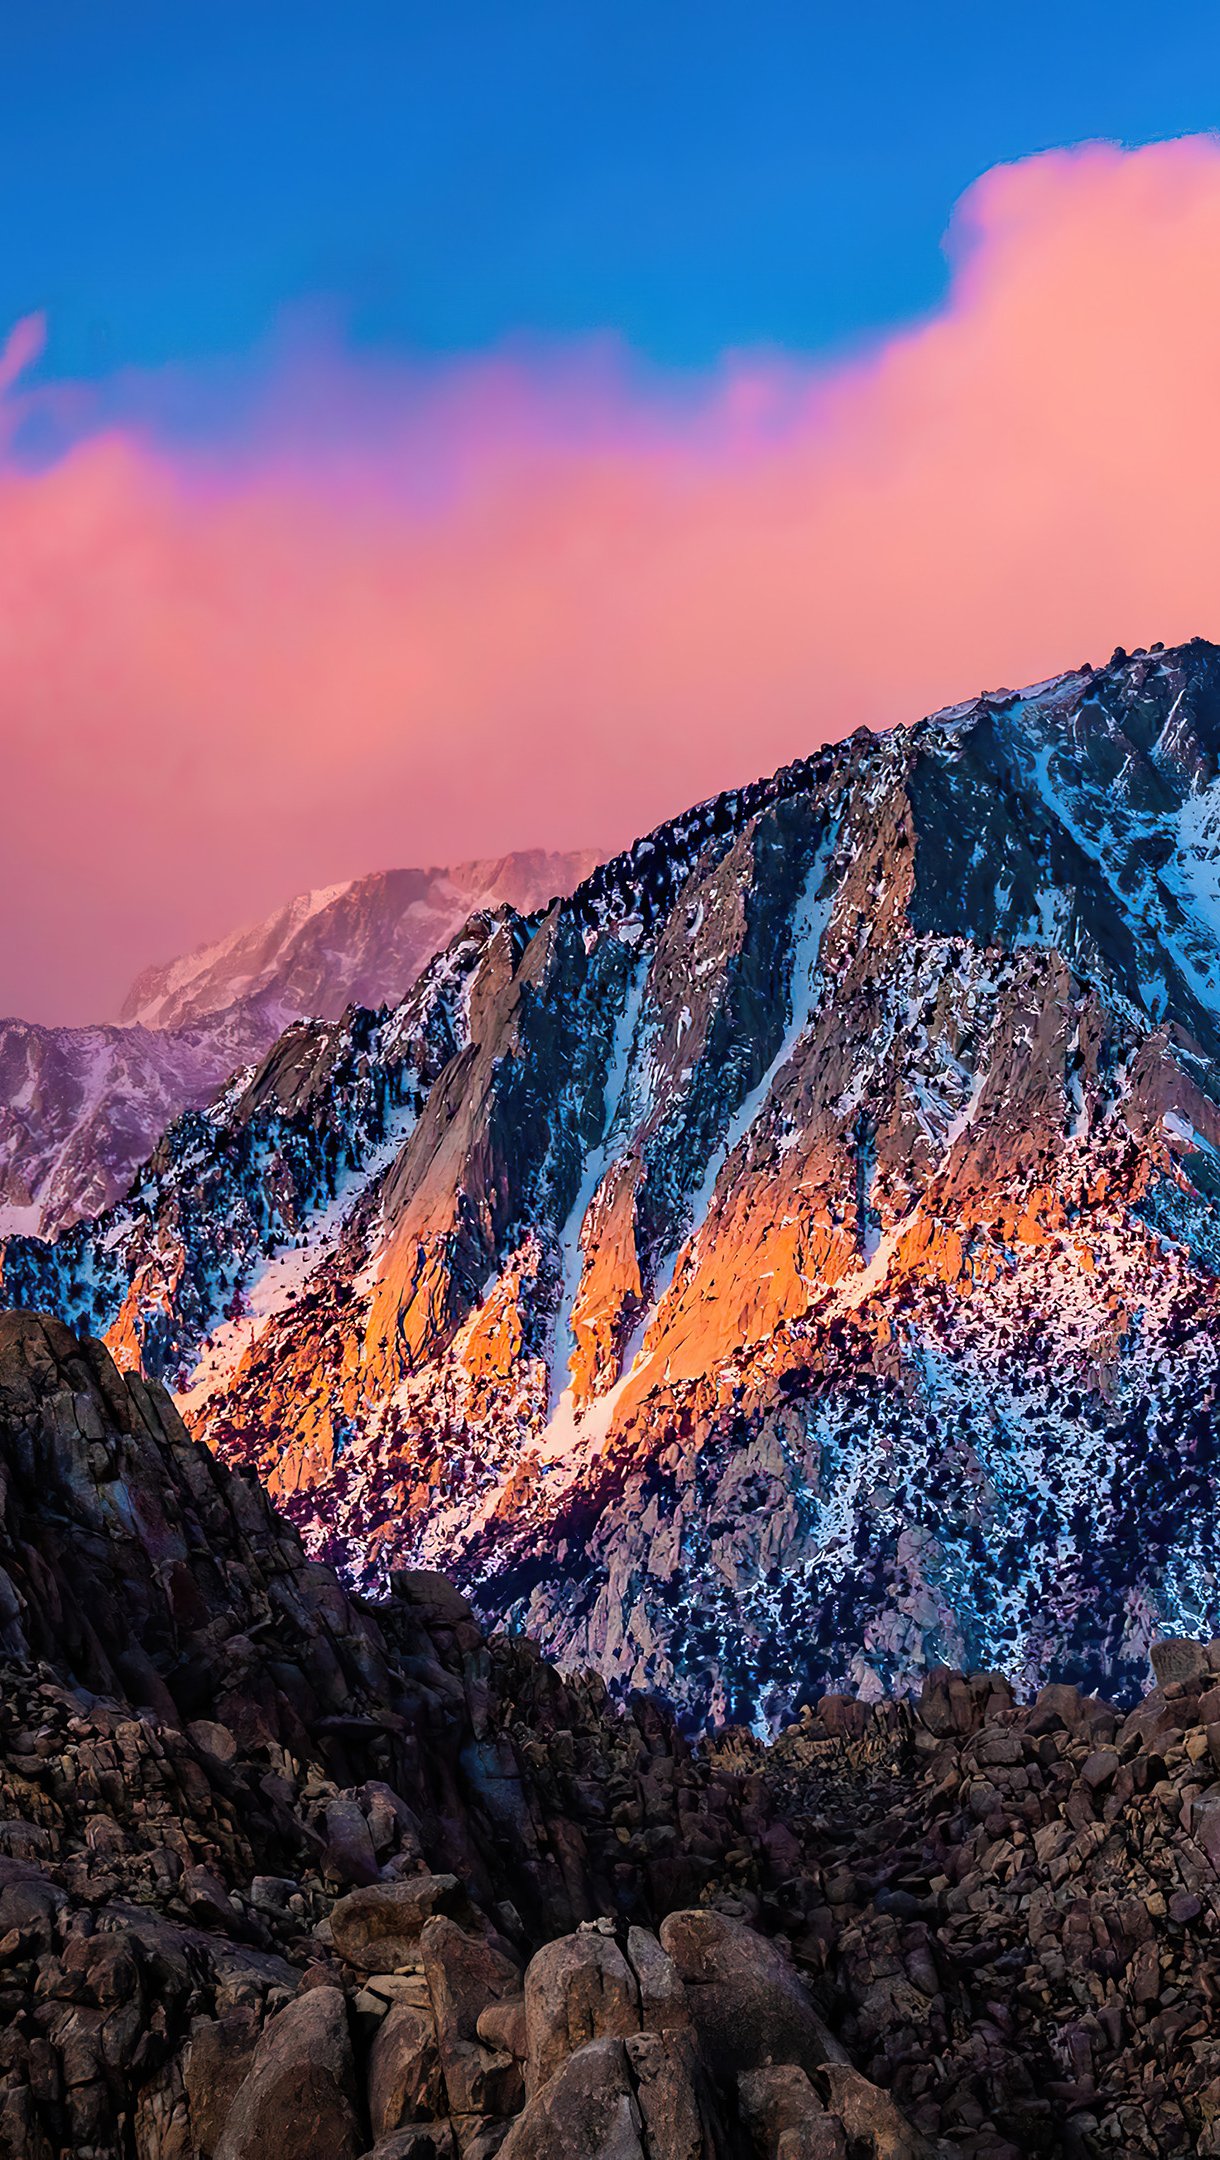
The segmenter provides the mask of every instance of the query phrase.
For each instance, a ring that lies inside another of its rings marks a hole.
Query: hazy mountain
[[[335,1020],[353,1002],[371,1006],[400,1000],[425,965],[475,910],[506,903],[525,913],[570,890],[595,864],[593,851],[561,853],[534,849],[445,868],[387,870],[297,896],[269,917],[163,966],[146,969],[133,984],[120,1013],[121,1021],[157,1028],[180,1027],[226,1009],[236,1001],[262,996],[278,1005],[282,1024],[303,1014]]]
[[[571,887],[592,867],[593,855],[529,850],[446,869],[385,871],[297,897],[265,920],[140,976],[126,997],[119,1026],[44,1027],[17,1020],[0,1021],[0,1233],[50,1234],[119,1200],[160,1134],[183,1110],[203,1107],[236,1067],[261,1059],[290,1020],[307,1013],[335,1019],[352,1003],[396,1002],[473,909],[507,902],[528,912]]]
[[[237,1066],[262,1058],[283,1022],[256,998],[180,1029],[155,1030],[141,1026],[51,1027],[12,1019],[0,1021],[0,1233],[49,1234],[108,1206],[124,1192],[161,1131],[187,1107],[203,1107]]]

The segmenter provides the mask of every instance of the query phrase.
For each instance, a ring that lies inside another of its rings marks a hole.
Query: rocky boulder
[[[381,2138],[420,2121],[431,2120],[445,2113],[445,2088],[438,2049],[435,2020],[429,2012],[407,2003],[392,2004],[374,2039],[369,2054],[367,2079],[369,2116],[374,2137]]]
[[[532,2095],[548,2082],[568,2058],[590,2041],[638,2033],[641,2022],[639,1982],[613,1937],[594,1927],[560,1939],[538,1951],[526,1971],[524,1992],[527,2046],[526,2090]]]
[[[479,2020],[490,2005],[519,1997],[522,1983],[519,1968],[488,1940],[467,1934],[449,1918],[438,1915],[427,1920],[421,1935],[422,1963],[435,2016],[439,2053],[450,2110],[456,2116],[489,2116],[503,2118],[519,2108],[523,2095],[521,2064],[509,2050],[489,2047],[479,2037]]]
[[[743,1924],[714,1911],[702,1909],[671,1914],[662,1924],[660,1940],[685,1984],[692,2019],[704,2057],[734,2077],[774,2064],[790,2064],[812,2073],[826,2063],[847,2061],[846,2054],[815,2012],[805,1986],[778,1948]]]
[[[532,2096],[501,2147],[501,2160],[587,2160],[651,2160],[642,2141],[643,2124],[624,2041],[617,2038],[594,2040],[567,2058],[552,2078]]]
[[[359,2122],[355,2072],[344,1994],[336,1988],[319,1987],[302,1994],[270,2021],[256,2049],[249,2072],[238,2089],[214,2153],[217,2160],[314,2160],[356,2160],[365,2145]]]
[[[388,1973],[420,1968],[422,1931],[427,1921],[435,1915],[469,1912],[469,1903],[455,1876],[422,1874],[399,1881],[374,1884],[351,1892],[336,1903],[330,1915],[331,1938],[337,1951],[350,1963],[366,1973]]]
[[[738,2092],[743,2129],[751,2136],[753,2151],[763,2160],[848,2160],[848,2142],[842,2122],[830,2115],[805,2072],[794,2065],[778,2065],[747,2073],[739,2079]]]

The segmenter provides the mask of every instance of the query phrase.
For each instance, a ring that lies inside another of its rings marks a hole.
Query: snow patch
[[[609,1053],[604,1084],[605,1115],[601,1143],[589,1154],[584,1178],[560,1236],[560,1293],[550,1367],[551,1387],[550,1413],[553,1419],[563,1398],[571,1401],[571,1385],[560,1386],[561,1376],[566,1373],[576,1345],[571,1323],[583,1271],[584,1257],[581,1235],[588,1209],[612,1159],[612,1145],[620,1111],[626,1098],[631,1059],[648,975],[648,957],[638,959],[629,980]]]
[[[356,1203],[369,1186],[389,1168],[409,1138],[417,1119],[414,1104],[403,1106],[390,1122],[385,1137],[370,1153],[359,1170],[347,1172],[334,1197],[308,1220],[302,1245],[261,1257],[243,1286],[241,1315],[216,1325],[201,1351],[186,1388],[175,1397],[183,1415],[196,1414],[219,1389],[229,1383],[246,1355],[273,1319],[297,1299],[332,1251]]]

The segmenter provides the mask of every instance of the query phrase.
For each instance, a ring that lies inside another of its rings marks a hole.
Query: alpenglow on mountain
[[[971,701],[885,735],[859,734],[673,819],[543,912],[479,911],[394,1010],[291,1025],[254,1073],[168,1130],[127,1201],[48,1244],[14,1237],[2,1255],[6,1299],[54,1310],[172,1385],[191,1425],[230,1463],[252,1465],[313,1548],[369,1588],[404,1561],[450,1570],[491,1623],[526,1629],[559,1661],[668,1696],[687,1716],[771,1720],[835,1680],[875,1696],[940,1663],[1135,1688],[1153,1632],[1216,1632],[1218,1259],[1220,1255],[1220,650],[1198,640]]]

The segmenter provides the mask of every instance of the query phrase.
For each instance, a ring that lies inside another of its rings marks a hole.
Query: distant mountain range
[[[939,1663],[1008,1670],[1029,1686],[1053,1671],[1130,1694],[1145,1677],[1151,1632],[1216,1633],[1220,1188],[1220,650],[1199,640],[965,702],[906,729],[855,736],[670,821],[544,910],[480,908],[394,1010],[293,1023],[256,1070],[168,1130],[129,1199],[49,1245],[14,1237],[2,1254],[6,1296],[103,1333],[119,1360],[167,1376],[196,1431],[230,1461],[252,1465],[316,1550],[368,1587],[404,1560],[454,1570],[491,1623],[525,1627],[564,1663],[662,1693],[688,1716],[774,1721],[833,1681],[874,1697]]]
[[[431,955],[447,943],[472,910],[506,903],[527,912],[576,884],[596,860],[592,854],[528,850],[445,869],[385,871],[298,896],[268,918],[170,963],[145,970],[131,987],[117,1026],[45,1027],[15,1019],[0,1021],[0,1233],[50,1234],[120,1199],[161,1133],[184,1110],[202,1108],[236,1069],[261,1059],[290,1021],[305,1014],[336,1020],[349,1004],[397,1003]]]

